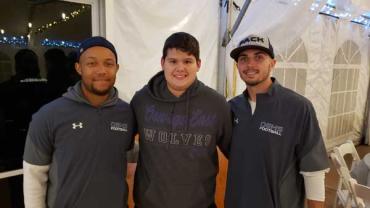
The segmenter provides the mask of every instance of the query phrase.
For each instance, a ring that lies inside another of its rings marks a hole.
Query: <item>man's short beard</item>
[[[107,89],[107,90],[102,91],[95,89],[92,85],[91,91],[92,93],[99,96],[103,96],[108,95],[111,90],[112,90],[113,86]]]

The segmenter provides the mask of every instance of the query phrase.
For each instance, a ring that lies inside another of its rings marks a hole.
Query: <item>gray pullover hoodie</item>
[[[131,102],[138,124],[138,129],[140,136],[140,142],[139,159],[135,175],[134,194],[135,206],[141,208],[204,208],[215,207],[214,200],[216,174],[218,173],[218,164],[217,145],[227,155],[232,126],[230,111],[224,97],[197,80],[193,83],[183,95],[176,97],[168,90],[163,70],[152,78],[146,86],[135,94]]]
[[[132,147],[135,123],[132,111],[128,104],[119,99],[117,90],[113,89],[110,94],[110,98],[99,108],[92,106],[82,95],[79,82],[71,88],[62,97],[44,106],[33,116],[28,133],[24,156],[26,162],[36,165],[50,165],[47,188],[47,206],[55,208],[99,208],[103,207],[116,208],[127,207],[127,195],[128,191],[125,179],[126,171],[126,151]]]

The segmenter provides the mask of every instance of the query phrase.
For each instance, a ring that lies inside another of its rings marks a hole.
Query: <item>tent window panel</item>
[[[346,57],[350,57],[351,56],[348,56],[352,54],[351,47],[352,43],[351,45],[351,41],[347,40],[343,45],[342,47],[343,49],[343,53],[344,53]]]
[[[334,103],[333,101],[334,106],[333,104],[333,115],[337,115],[339,112],[339,107],[338,109],[339,102],[338,98],[339,100],[339,94],[335,94],[336,98]]]
[[[346,91],[350,88],[348,88],[349,81],[348,83],[349,77],[350,69],[345,69],[343,73],[344,73],[344,78],[342,79],[344,79],[342,84],[343,84],[344,91]]]
[[[338,103],[337,107],[338,107],[337,111],[339,114],[343,113],[344,101],[344,93],[340,93],[339,95],[338,93]]]
[[[343,115],[339,117],[341,117],[341,127],[340,128],[341,132],[340,130],[341,134],[340,132],[341,135],[346,134],[345,128],[346,122],[345,116],[347,115]]]
[[[336,137],[340,135],[339,132],[340,128],[340,124],[339,117],[338,115],[336,118],[335,116],[335,123],[334,121],[335,125],[335,132],[334,136]]]
[[[347,134],[351,132],[352,130],[353,119],[352,118],[352,113],[349,113],[345,115],[346,123],[347,125],[346,126],[345,133]]]
[[[290,62],[303,63],[307,63],[308,58],[307,57],[307,53],[305,49],[303,44],[301,44],[298,49],[295,49],[297,50],[292,52],[294,52],[291,56],[288,61]]]
[[[306,84],[307,72],[305,69],[298,69],[297,73],[297,77],[296,90],[299,94],[304,95],[305,93]]]
[[[344,91],[346,87],[347,71],[348,70],[342,70],[344,69],[340,70],[339,77],[339,86],[338,90],[340,91]]]
[[[359,67],[349,68],[343,68],[343,65],[356,64],[361,64],[361,56],[358,45],[352,41],[346,41],[338,50],[334,61],[334,65],[332,81],[332,88],[330,104],[329,108],[328,133],[328,139],[332,139],[353,132],[353,126],[355,115],[356,102],[357,92],[359,77]],[[340,66],[335,65],[340,63]]]
[[[283,59],[281,55],[279,54],[275,56],[276,61],[279,62],[283,62]]]
[[[352,113],[346,115],[347,124],[346,129],[346,133],[350,133],[352,130],[352,128],[351,127],[353,122],[352,118],[351,114],[352,116]]]
[[[350,131],[353,131],[354,127],[353,124],[355,117],[355,113],[354,112],[350,114],[350,119],[352,122],[350,124]]]
[[[339,49],[334,61],[335,64],[347,64],[346,58],[345,57],[342,51],[342,49]]]
[[[328,131],[327,136],[328,138],[332,138],[333,136],[333,129],[334,131],[333,124],[333,118],[329,118],[328,123]]]
[[[357,69],[359,68],[355,69],[354,80],[354,85],[353,90],[357,90],[359,77],[359,69]]]
[[[337,98],[337,94],[332,94],[331,96],[330,103],[329,116],[332,116],[336,114],[336,111],[335,113]]]
[[[295,90],[296,80],[296,69],[290,68],[291,69],[286,69],[285,78],[285,87],[289,88],[290,89]]]
[[[287,55],[295,53],[297,50],[301,50],[300,49],[303,44],[302,40],[301,39],[297,39],[299,40],[294,41],[291,45],[286,51],[286,53]]]
[[[340,70],[335,68],[334,68],[332,80],[332,92],[337,92],[339,88],[339,76]]]
[[[280,82],[283,86],[295,91],[303,96],[305,93],[307,73],[307,68],[305,67],[299,69],[293,68],[297,65],[307,64],[308,58],[305,46],[301,38],[293,42],[289,48],[287,48],[276,55],[277,62],[282,63],[286,68],[275,68],[272,75]]]
[[[348,121],[349,123],[348,119],[348,115],[346,114],[342,116],[343,118],[342,133],[343,134],[347,134],[348,132]]]
[[[345,98],[344,102],[345,100],[345,105],[344,110],[345,112],[349,112],[351,111],[352,99],[351,100],[352,96],[352,93],[350,92],[346,92],[345,94]]]
[[[284,82],[284,69],[282,68],[275,68],[273,71],[273,72],[272,76],[276,78],[279,83],[283,84]]]
[[[359,51],[357,51],[357,53],[352,57],[351,64],[361,64],[361,55]]]
[[[302,63],[306,63],[307,61],[307,54],[305,50],[300,50],[293,54],[289,61],[293,62]]]
[[[338,121],[337,120],[338,124],[338,134],[337,135],[339,136],[343,134],[342,130],[343,122],[343,116],[339,116],[337,117]]]
[[[354,71],[356,70],[349,69],[348,72],[347,87],[346,89],[349,90],[353,90],[354,88]]]
[[[356,102],[357,94],[356,92],[352,92],[352,100],[351,98],[352,102],[351,111],[354,111],[356,106]]]

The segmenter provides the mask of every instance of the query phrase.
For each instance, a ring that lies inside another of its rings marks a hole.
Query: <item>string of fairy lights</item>
[[[33,29],[33,26],[31,22],[28,23],[28,32],[27,36],[11,36],[6,34],[4,29],[0,29],[0,44],[5,44],[22,47],[26,47],[29,43],[31,39],[31,36],[35,35],[40,34],[48,30],[61,24],[64,24],[73,19],[77,17],[88,10],[90,7],[83,5],[81,7],[67,14],[66,13],[62,13],[59,18],[57,18],[36,28]],[[320,9],[320,14],[331,16],[337,18],[343,18],[350,19],[350,21],[365,26],[366,30],[370,28],[370,13],[364,14],[357,17],[352,17],[350,13],[337,11],[335,5],[332,4],[330,0],[328,2],[323,8],[319,9],[319,2],[322,0],[317,0],[311,5],[310,10],[314,11]],[[42,46],[53,47],[78,48],[80,44],[79,42],[63,40],[53,40],[46,38],[40,42]],[[293,0],[295,5],[299,4],[301,0]]]
[[[336,6],[328,3],[320,10],[320,14],[331,16],[340,19],[350,19],[351,22],[363,25],[367,30],[370,26],[370,13],[366,13],[356,17],[353,17],[351,13],[344,11],[337,11]]]
[[[54,27],[60,24],[66,23],[67,22],[77,17],[83,13],[87,10],[87,8],[84,4],[81,8],[78,9],[69,13],[70,14],[62,13],[60,17],[60,18],[53,20],[35,29],[34,33],[36,34],[41,33]]]
[[[4,44],[21,47],[26,47],[28,46],[32,36],[35,35],[40,34],[50,29],[59,25],[64,24],[73,19],[77,17],[88,10],[90,7],[83,5],[81,7],[69,13],[61,13],[60,17],[55,19],[36,28],[35,29],[30,21],[28,24],[28,32],[27,36],[13,36],[6,34],[5,29],[0,29],[0,44]],[[80,42],[64,40],[54,40],[46,38],[41,41],[41,46],[52,47],[79,48]]]

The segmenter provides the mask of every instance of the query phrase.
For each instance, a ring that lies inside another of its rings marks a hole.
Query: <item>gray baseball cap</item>
[[[274,58],[274,51],[269,39],[267,36],[260,35],[256,35],[252,34],[241,40],[236,48],[231,51],[230,55],[236,62],[238,58],[240,53],[245,50],[248,49],[257,49],[261,50],[265,52],[272,58]]]

